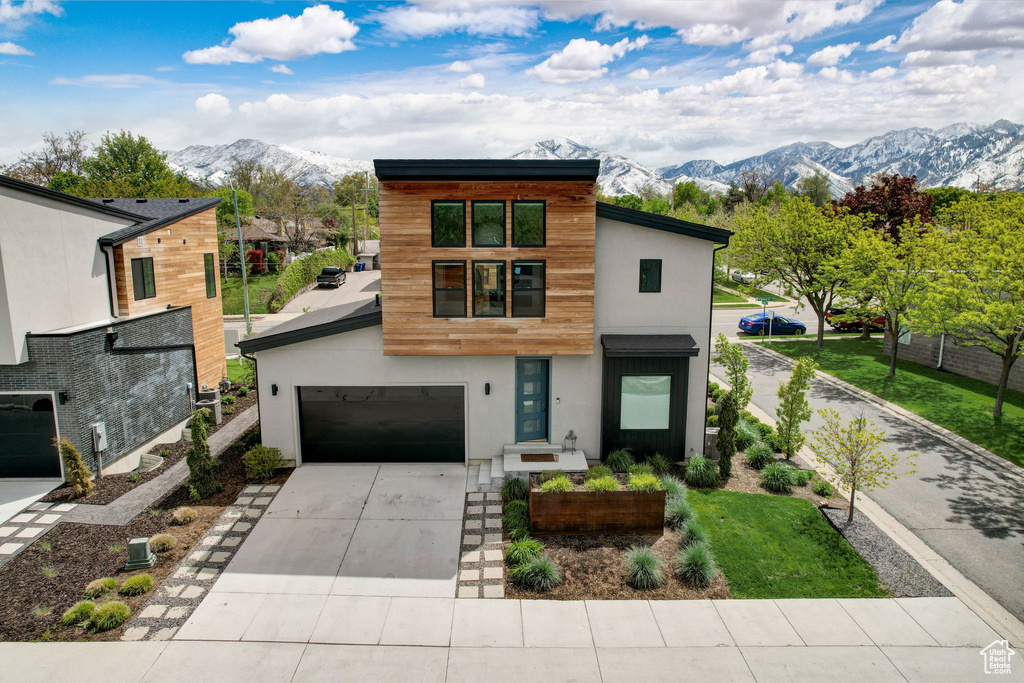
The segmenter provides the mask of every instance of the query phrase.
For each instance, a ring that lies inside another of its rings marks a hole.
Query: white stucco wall
[[[25,335],[28,331],[38,333],[92,322],[110,317],[107,271],[104,255],[97,242],[99,237],[125,226],[131,222],[7,188],[0,189],[0,315],[0,364],[18,364],[28,361]]]

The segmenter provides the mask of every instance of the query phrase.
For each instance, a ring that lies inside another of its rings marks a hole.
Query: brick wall
[[[973,347],[957,347],[954,343],[953,338],[947,335],[943,352],[942,369],[955,374],[981,380],[997,386],[1001,373],[1002,361],[1000,357],[983,348]],[[940,338],[913,333],[909,344],[900,344],[898,358],[934,368],[937,366],[940,346]],[[1008,383],[1008,388],[1024,392],[1024,360],[1018,360],[1011,370]],[[889,354],[891,347],[891,339],[887,333],[884,343],[884,353]]]

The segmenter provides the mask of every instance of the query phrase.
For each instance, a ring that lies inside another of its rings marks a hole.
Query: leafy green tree
[[[938,222],[947,229],[946,239],[936,241],[931,251],[935,258],[931,281],[916,299],[913,317],[916,328],[928,335],[944,333],[952,337],[957,346],[983,348],[1001,359],[1001,370],[993,412],[994,417],[1001,417],[1009,373],[1024,351],[1024,194],[1007,192],[988,198],[970,197],[948,208],[938,216]]]
[[[216,209],[216,216],[219,229],[235,231],[235,213],[231,187],[222,187],[205,194],[206,198],[220,198],[221,202]],[[248,191],[239,189],[236,192],[238,208],[238,214],[242,224],[245,225],[255,212],[252,197]]]
[[[137,137],[130,132],[123,130],[115,134],[109,132],[103,136],[92,157],[85,159],[83,166],[86,181],[82,189],[89,196],[154,198],[163,197],[193,197],[199,194],[184,174],[172,171],[163,155],[143,135]]]
[[[4,170],[4,174],[32,183],[53,188],[51,184],[58,175],[68,178],[81,176],[83,172],[83,162],[86,157],[87,147],[85,140],[86,133],[81,130],[73,130],[61,135],[49,132],[43,134],[43,147],[38,151],[23,153],[15,164]]]
[[[721,478],[724,482],[731,476],[732,468],[732,460],[736,452],[736,426],[740,417],[734,388],[721,399],[718,420],[719,431],[716,446],[719,456],[719,473]]]
[[[198,501],[206,498],[221,490],[222,486],[213,473],[214,463],[207,440],[207,420],[211,418],[209,409],[202,408],[193,412],[191,422],[191,431],[192,445],[185,456],[190,475],[189,482],[190,497],[194,500]]]
[[[776,431],[776,444],[789,460],[802,447],[806,439],[801,430],[801,425],[811,417],[812,411],[806,395],[818,364],[809,357],[802,357],[796,361],[789,380],[781,382],[777,392],[779,403],[776,409],[778,420]]]
[[[744,410],[752,397],[753,389],[746,372],[749,366],[749,362],[738,343],[730,342],[723,332],[716,336],[714,362],[724,367],[727,379],[731,387],[731,391],[734,395],[737,411]]]
[[[638,195],[623,195],[615,198],[615,204],[622,207],[632,209],[639,210],[643,210],[643,201]]]
[[[817,349],[823,348],[824,316],[845,281],[839,265],[851,236],[861,229],[862,220],[842,209],[834,210],[830,207],[817,208],[809,198],[792,197],[783,200],[776,206],[762,206],[736,216],[737,231],[729,248],[752,271],[768,271],[770,280],[779,280],[807,302],[818,319]]]
[[[821,171],[817,171],[811,176],[801,178],[797,184],[796,193],[799,196],[807,197],[817,206],[822,206],[828,203],[831,199],[831,182],[829,176],[825,173]]]
[[[823,428],[810,432],[813,438],[811,447],[818,456],[832,464],[836,474],[834,484],[848,489],[850,496],[848,523],[853,522],[855,498],[857,491],[869,492],[878,488],[883,488],[900,475],[895,471],[900,462],[899,456],[894,453],[887,456],[880,448],[886,434],[875,429],[875,425],[862,416],[855,418],[847,425],[843,425],[840,415],[834,409],[822,409],[817,412],[825,421]],[[904,464],[914,468],[914,463],[907,458]],[[913,474],[915,470],[907,470],[902,474]]]
[[[647,212],[666,215],[670,212],[671,206],[667,200],[657,197],[653,197],[643,201],[642,210]]]
[[[933,198],[933,212],[938,213],[969,197],[975,196],[975,193],[967,189],[953,186],[943,186],[945,187],[929,188],[921,191],[922,194],[929,195]]]

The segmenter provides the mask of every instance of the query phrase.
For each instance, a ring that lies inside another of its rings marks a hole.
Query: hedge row
[[[278,279],[278,283],[267,303],[267,308],[270,313],[276,313],[305,286],[315,281],[323,268],[329,266],[345,267],[353,263],[355,259],[344,250],[330,249],[316,252],[300,260],[296,260],[282,270]]]

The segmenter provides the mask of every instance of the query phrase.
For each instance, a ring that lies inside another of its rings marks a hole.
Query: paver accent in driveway
[[[26,507],[23,512],[13,516],[0,527],[0,568],[34,542],[40,539],[62,519],[64,515],[74,509],[77,505],[65,503],[61,504],[38,502],[34,502]]]
[[[500,493],[471,492],[466,494],[457,597],[462,598],[504,598],[504,575],[505,569],[503,547],[501,540],[502,528],[501,524],[502,506]]]

